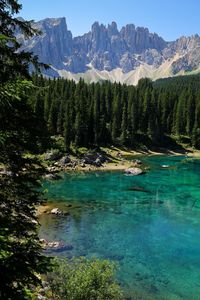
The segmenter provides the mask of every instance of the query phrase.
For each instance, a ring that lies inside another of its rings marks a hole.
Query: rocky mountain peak
[[[62,18],[47,18],[36,23],[35,24],[41,25],[45,26],[44,25],[51,27],[52,26],[60,26],[58,25],[64,26],[68,26],[66,25],[66,21],[65,17],[60,17]]]
[[[90,31],[84,35],[72,38],[72,34],[67,28],[65,18],[48,18],[34,23],[33,26],[41,31],[42,35],[33,37],[27,41],[21,33],[16,30],[16,35],[19,41],[22,45],[21,49],[31,51],[38,55],[40,60],[44,62],[52,65],[52,69],[47,71],[47,75],[52,76],[72,76],[69,78],[77,78],[86,76],[92,80],[96,80],[96,78],[104,78],[105,74],[112,74],[107,79],[131,83],[132,82],[137,83],[137,80],[143,76],[154,77],[154,73],[158,76],[164,76],[176,74],[180,72],[195,70],[200,66],[200,38],[197,34],[190,37],[182,37],[173,42],[167,42],[156,33],[150,33],[147,27],[137,27],[133,24],[129,24],[118,30],[117,24],[114,21],[106,26],[97,22],[93,24]],[[132,76],[136,76],[136,79],[132,80]],[[109,73],[100,73],[105,71]],[[132,75],[125,75],[128,73]]]
[[[113,21],[110,25],[109,23],[107,29],[108,30],[108,34],[110,37],[113,36],[120,34],[119,33],[117,26],[117,23]]]

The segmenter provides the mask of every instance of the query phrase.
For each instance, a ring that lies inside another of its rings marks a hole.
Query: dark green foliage
[[[154,82],[154,86],[158,88],[160,88],[166,91],[175,91],[179,93],[187,87],[189,89],[196,91],[199,89],[200,75],[200,74],[198,74],[196,75],[180,76],[176,77],[172,77],[168,78],[160,79]]]
[[[43,172],[43,168],[37,160],[26,155],[27,152],[34,154],[45,148],[44,143],[46,142],[45,125],[43,118],[44,112],[44,105],[42,96],[38,93],[36,93],[34,100],[26,96],[33,93],[33,84],[25,79],[29,78],[28,71],[29,63],[33,63],[36,59],[30,53],[16,52],[19,46],[14,37],[13,31],[19,29],[29,35],[34,32],[31,28],[29,22],[20,21],[12,16],[19,11],[21,6],[15,1],[4,0],[0,2],[0,299],[11,300],[24,299],[28,299],[28,288],[32,285],[40,283],[38,274],[47,269],[47,263],[49,260],[41,254],[42,250],[37,233],[38,225],[35,213],[35,205],[40,203],[40,195],[36,191],[39,185],[38,179]]]
[[[188,84],[184,76],[182,84],[181,78],[168,80],[166,86],[160,82],[154,84],[148,79],[141,79],[136,87],[107,82],[87,85],[82,79],[77,85],[72,81],[61,79],[48,80],[41,77],[34,76],[34,81],[39,87],[43,89],[44,113],[44,117],[48,122],[49,128],[53,136],[58,133],[65,137],[66,149],[69,149],[71,144],[88,147],[109,144],[119,144],[129,146],[136,146],[140,141],[139,135],[146,136],[146,141],[151,141],[151,145],[162,145],[166,139],[166,135],[187,136],[193,140],[193,145],[197,145],[196,138],[197,129],[200,128],[199,113],[199,104],[200,100],[199,95],[200,85],[195,76],[188,77]],[[35,100],[37,103],[37,95]]]
[[[77,259],[68,260],[60,259],[55,259],[55,266],[52,272],[47,274],[46,278],[49,288],[46,292],[47,297],[51,299],[64,300],[109,300],[119,300],[123,299],[122,293],[119,286],[115,280],[114,276],[116,269],[115,265],[111,262],[104,260],[92,259],[94,260],[88,260],[84,258]]]
[[[37,284],[39,281],[36,273],[44,271],[47,259],[41,255],[41,248],[37,234],[38,223],[35,214],[35,205],[40,203],[39,195],[34,189],[39,186],[38,178],[44,171],[41,165],[36,159],[23,156],[27,151],[30,153],[37,153],[39,146],[43,144],[42,130],[38,125],[38,120],[33,112],[26,96],[27,90],[31,88],[31,84],[23,80],[11,83],[0,86],[0,104],[1,102],[0,123],[0,163],[3,169],[0,175],[0,271],[0,299],[25,299],[25,289],[32,284]]]

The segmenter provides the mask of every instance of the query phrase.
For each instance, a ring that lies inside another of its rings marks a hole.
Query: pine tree
[[[56,135],[57,133],[57,129],[58,113],[59,109],[58,106],[58,102],[54,94],[52,101],[50,110],[49,115],[48,124],[48,128],[49,130],[52,135]]]
[[[70,146],[73,141],[74,143],[74,129],[73,114],[73,110],[72,108],[73,102],[71,97],[69,100],[68,98],[65,109],[64,126],[64,138],[66,151],[68,151],[70,150]]]
[[[122,117],[121,130],[121,138],[122,144],[126,144],[127,140],[127,106],[126,102],[124,102],[123,111]]]
[[[143,133],[147,133],[149,120],[150,112],[150,107],[151,95],[149,89],[146,89],[144,96],[143,105],[142,104],[143,108],[142,117],[141,126],[140,128]],[[142,101],[142,98],[141,99]]]
[[[59,101],[60,104],[58,109],[57,124],[57,133],[59,134],[63,134],[64,130],[64,113],[65,115],[64,108],[64,100],[62,99],[60,100]]]
[[[94,102],[93,109],[94,109],[93,113],[94,131],[94,142],[97,146],[99,144],[100,134],[100,86],[98,83],[95,87],[94,94]]]
[[[45,94],[44,99],[44,118],[46,122],[48,122],[50,109],[51,107],[51,102],[52,100],[51,96],[50,89],[49,87]]]
[[[185,95],[185,91],[183,91],[180,96],[178,100],[176,115],[176,133],[177,135],[181,135],[185,133],[186,121],[186,117],[185,119],[186,113],[186,107],[185,103],[186,103]]]
[[[194,99],[192,93],[192,91],[190,91],[189,94],[189,96],[187,100],[187,106],[186,119],[187,117],[186,124],[186,132],[188,136],[191,136],[194,125],[195,117],[195,106]]]
[[[121,104],[120,97],[119,93],[115,95],[113,101],[113,109],[112,126],[112,137],[114,143],[116,140],[120,135],[121,116]]]
[[[44,120],[44,107],[43,94],[42,96],[40,91],[39,90],[36,94],[36,98],[34,104],[34,110],[35,114],[39,117],[37,118]]]

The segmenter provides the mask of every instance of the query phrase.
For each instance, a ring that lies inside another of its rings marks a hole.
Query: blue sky
[[[20,15],[26,19],[40,20],[49,17],[66,17],[68,28],[74,36],[80,35],[89,31],[93,22],[98,21],[106,25],[116,20],[119,29],[126,24],[132,23],[138,26],[148,27],[151,32],[155,32],[162,36],[167,41],[173,40],[183,35],[191,35],[196,33],[200,34],[200,0],[170,0],[166,1],[158,0],[56,0],[19,0],[18,2],[22,4],[23,8]]]

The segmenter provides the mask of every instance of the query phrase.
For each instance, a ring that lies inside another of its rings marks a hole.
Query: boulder
[[[54,173],[59,171],[60,170],[56,164],[58,163],[54,163],[54,165],[52,166],[47,167],[48,172],[50,173]]]
[[[51,214],[57,215],[61,215],[62,214],[62,210],[61,212],[58,208],[55,208],[51,210]]]
[[[48,299],[44,296],[40,294],[37,296],[37,299],[40,300],[45,300]]]
[[[135,159],[134,162],[135,164],[140,165],[142,164],[142,161],[138,159]]]
[[[132,168],[125,169],[125,173],[128,174],[136,176],[137,175],[143,174],[143,170],[139,168],[134,167]]]
[[[71,160],[69,156],[64,156],[59,160],[59,164],[62,166],[65,166],[71,162]]]
[[[87,164],[93,165],[98,167],[102,165],[104,163],[108,161],[107,157],[101,153],[95,152],[88,152],[84,154],[82,159],[82,163]]]
[[[49,161],[55,161],[59,159],[60,159],[61,155],[61,153],[59,151],[55,150],[55,151],[53,150],[51,151],[46,153],[44,159],[44,160]]]
[[[75,168],[76,167],[78,163],[77,160],[73,160],[72,162],[67,165],[70,166],[73,168]]]
[[[52,180],[56,180],[61,179],[61,176],[57,174],[53,173],[55,174],[49,173],[51,174],[47,174],[43,177],[45,177],[45,179]]]
[[[102,164],[101,160],[102,159],[98,158],[94,161],[93,165],[97,166],[95,167],[100,167]]]

